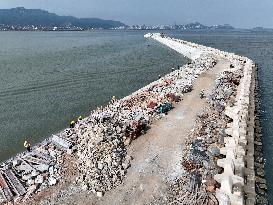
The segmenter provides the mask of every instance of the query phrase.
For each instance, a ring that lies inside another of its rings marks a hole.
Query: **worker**
[[[71,121],[70,124],[70,128],[74,128],[75,126],[75,121]]]
[[[112,104],[116,101],[116,97],[114,96],[113,95],[111,102]]]
[[[24,146],[27,150],[29,153],[31,151],[31,147],[29,142],[27,141],[25,141],[24,144]]]
[[[199,94],[201,99],[205,97],[204,90],[201,90],[200,94]]]

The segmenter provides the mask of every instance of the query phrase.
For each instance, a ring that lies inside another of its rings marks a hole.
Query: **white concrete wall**
[[[184,41],[177,39],[173,39],[169,37],[164,38],[163,39],[159,33],[154,33],[156,34],[146,34],[145,37],[149,37],[169,47],[186,57],[192,60],[195,60],[202,56],[200,55],[206,51],[202,50],[203,49],[196,46],[196,47],[192,45],[189,45],[189,42]]]

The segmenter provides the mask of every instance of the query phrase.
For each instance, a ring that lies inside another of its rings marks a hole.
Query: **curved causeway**
[[[255,177],[255,170],[258,165],[254,160],[255,132],[256,111],[255,107],[256,67],[254,62],[248,58],[225,52],[212,48],[181,40],[168,37],[162,34],[155,33],[144,35],[149,40],[155,40],[177,51],[191,60],[188,64],[176,69],[152,83],[120,100],[113,98],[106,107],[96,108],[88,117],[78,120],[74,127],[64,130],[32,148],[30,152],[22,153],[0,165],[0,203],[31,204],[143,204],[209,204],[232,205],[255,204],[267,199],[256,194],[255,187],[265,183],[264,179]]]

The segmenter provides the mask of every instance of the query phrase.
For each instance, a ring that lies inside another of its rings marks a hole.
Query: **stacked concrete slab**
[[[34,193],[41,191],[46,188],[54,185],[59,181],[60,177],[60,165],[62,162],[62,157],[67,153],[71,152],[74,142],[70,139],[73,135],[70,130],[65,130],[58,134],[31,148],[30,152],[21,153],[9,160],[1,164],[0,165],[0,204],[6,203],[12,201],[18,201],[26,199],[30,197]]]

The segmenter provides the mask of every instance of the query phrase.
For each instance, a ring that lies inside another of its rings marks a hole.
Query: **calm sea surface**
[[[70,121],[80,115],[88,115],[90,111],[98,106],[107,104],[113,94],[120,98],[132,92],[157,79],[158,75],[162,75],[168,73],[172,67],[183,64],[188,61],[178,54],[156,42],[142,38],[145,32],[139,31],[124,32],[110,31],[98,31],[94,32],[0,32],[0,157],[0,161],[4,160],[18,152],[23,150],[22,143],[26,138],[35,144],[51,134],[68,126]],[[269,196],[272,203],[273,197],[272,190],[273,174],[273,85],[273,33],[258,32],[254,33],[244,31],[232,32],[175,32],[171,31],[166,33],[171,36],[232,52],[249,57],[258,63],[262,98],[261,97],[263,114],[262,118],[264,137],[264,153],[267,161],[266,166],[266,172],[269,188]]]
[[[18,152],[24,150],[23,145],[24,140],[28,140],[33,144],[68,126],[71,120],[81,115],[85,116],[98,106],[107,104],[114,95],[121,98],[157,79],[159,74],[163,75],[170,72],[172,67],[183,64],[188,61],[174,51],[154,42],[143,38],[144,32],[122,32],[101,31],[97,32],[0,32],[0,158],[0,162]]]

